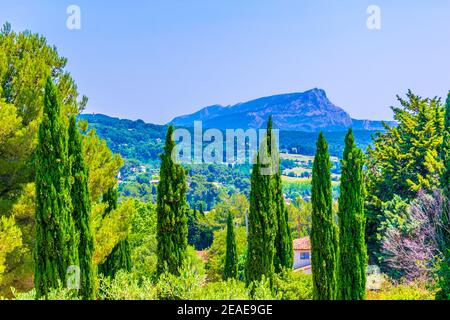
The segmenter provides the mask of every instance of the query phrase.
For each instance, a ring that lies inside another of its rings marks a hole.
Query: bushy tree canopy
[[[406,99],[398,97],[401,107],[393,107],[394,117],[398,124],[394,127],[386,126],[386,132],[377,134],[374,139],[373,147],[368,148],[367,167],[367,188],[368,192],[367,215],[367,232],[369,251],[373,262],[377,262],[376,257],[380,251],[380,243],[378,238],[378,229],[385,219],[381,209],[383,203],[391,200],[396,196],[408,201],[414,199],[420,189],[429,192],[440,186],[440,176],[443,171],[444,165],[440,156],[443,139],[444,119],[444,110],[440,99],[436,98],[430,99],[420,97],[409,91]]]

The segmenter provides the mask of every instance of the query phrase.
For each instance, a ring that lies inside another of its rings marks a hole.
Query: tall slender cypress
[[[277,231],[275,239],[275,251],[274,262],[275,272],[279,273],[284,268],[291,269],[293,265],[293,242],[288,221],[288,214],[283,195],[280,161],[280,157],[275,141],[269,150],[273,162],[275,162],[274,173],[272,177],[272,200],[276,209],[277,223]],[[272,117],[270,117],[268,124],[268,134],[272,135]],[[274,140],[274,137],[270,138]]]
[[[93,260],[94,243],[91,224],[91,206],[88,187],[88,169],[84,160],[82,150],[82,142],[81,135],[77,127],[75,116],[71,116],[69,126],[69,133],[68,154],[71,166],[72,185],[71,186],[71,196],[73,209],[72,214],[79,237],[79,244],[78,251],[80,271],[80,296],[86,300],[95,299],[96,294],[95,279]]]
[[[68,267],[78,265],[77,238],[74,224],[71,214],[70,183],[70,170],[67,157],[67,130],[61,118],[60,104],[55,87],[50,77],[47,80],[45,88],[43,118],[39,128],[38,143],[36,154],[36,177],[35,181],[36,193],[36,210],[35,214],[36,222],[35,265],[35,275],[34,280],[37,297],[46,297],[50,290],[66,284]]]
[[[441,179],[441,184],[444,196],[444,208],[442,218],[442,236],[444,240],[441,248],[444,255],[439,270],[439,282],[438,280],[439,290],[436,297],[439,299],[450,300],[450,222],[450,90],[446,101],[444,123],[443,142],[441,150],[441,157],[444,163],[444,170]]]
[[[160,181],[157,194],[157,270],[158,274],[165,272],[173,274],[179,274],[179,269],[181,268],[186,257],[188,232],[187,221],[186,188],[185,173],[185,169],[172,158],[175,145],[173,138],[174,129],[173,126],[169,126],[166,138],[164,152],[161,156]]]
[[[313,289],[313,298],[316,300],[334,300],[337,296],[337,279],[336,274],[338,253],[337,252],[337,228],[333,219],[332,204],[332,192],[331,175],[330,171],[331,167],[330,157],[328,151],[328,145],[323,134],[324,133],[320,133],[317,144],[317,151],[314,160],[312,178],[312,218],[311,235],[312,257]]]
[[[237,264],[237,251],[235,235],[234,230],[233,217],[231,213],[229,213],[227,219],[227,226],[226,249],[225,265],[224,272],[224,279],[237,278],[238,269]]]
[[[118,242],[106,259],[102,264],[98,266],[98,272],[103,275],[107,277],[114,278],[116,274],[119,270],[124,270],[130,272],[132,267],[130,247],[129,244],[128,239],[125,239]],[[103,196],[103,203],[107,204],[107,207],[105,211],[105,215],[118,208],[118,192],[116,188],[110,188]]]
[[[277,232],[277,214],[273,199],[273,169],[269,159],[272,142],[271,130],[268,130],[265,140],[261,143],[261,147],[258,153],[255,165],[254,164],[251,176],[250,207],[248,217],[248,235],[247,239],[248,247],[248,253],[245,272],[247,286],[256,281],[260,281],[263,276],[268,279],[271,285],[273,284],[275,245],[275,239]],[[271,128],[271,121],[269,120],[268,128]]]
[[[345,140],[345,146],[342,163],[342,169],[339,204],[339,242],[338,287],[339,289],[338,298],[342,300],[360,300],[365,299],[367,256],[367,250],[365,240],[364,188],[363,173],[363,164],[364,158],[363,153],[355,144],[352,128],[347,133]]]

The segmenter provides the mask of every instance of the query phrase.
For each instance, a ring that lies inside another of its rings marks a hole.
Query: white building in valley
[[[311,252],[310,237],[305,237],[301,238],[293,240],[294,257],[294,263],[293,268],[295,272],[300,270],[308,274],[312,273],[311,272]]]

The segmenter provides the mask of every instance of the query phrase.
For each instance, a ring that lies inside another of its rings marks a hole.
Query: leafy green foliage
[[[294,238],[298,238],[308,236],[310,235],[311,228],[312,212],[312,203],[304,200],[299,196],[294,202],[287,206],[288,216],[288,221],[291,232]]]
[[[55,47],[48,44],[44,37],[27,31],[20,33],[12,32],[10,24],[6,23],[0,31],[0,134],[2,138],[0,144],[0,174],[2,178],[0,185],[0,198],[16,198],[24,183],[29,183],[34,181],[36,167],[32,165],[33,157],[37,144],[38,128],[42,119],[44,104],[44,89],[49,75],[55,84],[55,89],[62,102],[61,107],[64,115],[76,113],[84,108],[87,102],[87,98],[83,97],[78,101],[79,95],[75,84],[69,73],[65,69],[67,62],[65,58],[59,56]],[[64,119],[66,125],[68,119]]]
[[[37,120],[27,126],[22,125],[23,120],[18,114],[17,108],[11,104],[7,104],[2,101],[0,96],[0,174],[1,178],[0,191],[0,197],[13,197],[15,192],[20,190],[21,184],[31,180],[30,175],[29,162],[37,141]]]
[[[366,208],[367,216],[367,237],[369,251],[373,262],[377,262],[376,258],[380,253],[380,243],[376,237],[377,230],[384,218],[381,210],[383,203],[392,200],[396,195],[407,201],[413,200],[420,189],[429,192],[440,186],[440,176],[444,168],[443,161],[439,156],[443,139],[444,117],[444,112],[441,101],[436,98],[432,99],[422,98],[409,91],[406,100],[398,97],[401,107],[392,108],[395,120],[399,123],[397,127],[390,127],[386,125],[386,132],[377,134],[374,138],[374,145],[368,149],[367,166],[367,178],[368,200]]]
[[[209,282],[202,288],[198,298],[206,300],[249,300],[249,294],[244,282],[231,278],[225,281],[219,281]]]
[[[230,212],[227,221],[227,227],[226,250],[225,262],[224,275],[224,280],[231,278],[237,278],[238,273],[237,256],[236,240],[234,230],[233,217]]]
[[[130,247],[128,239],[120,240],[108,256],[105,262],[99,266],[99,270],[101,270],[102,274],[112,278],[114,278],[117,272],[121,270],[131,271],[132,265],[131,258]]]
[[[157,249],[156,232],[157,219],[156,214],[156,206],[151,203],[143,203],[136,200],[134,205],[136,209],[131,221],[131,229],[128,238],[131,247],[132,271],[139,279],[143,279],[147,277],[152,277],[156,272],[157,258],[156,253]]]
[[[135,121],[113,118],[99,114],[95,115],[87,114],[83,114],[78,117],[88,122],[92,128],[96,130],[97,134],[105,140],[111,150],[115,153],[120,153],[125,159],[136,159],[145,164],[157,164],[159,161],[158,155],[162,152],[164,145],[164,141],[167,129],[166,126],[147,124],[141,120]]]
[[[17,227],[13,218],[0,217],[0,284],[2,281],[2,276],[5,270],[6,256],[17,248],[22,246],[22,239],[20,229]]]
[[[33,184],[38,166],[34,164],[38,141],[38,130],[43,118],[45,88],[48,76],[52,79],[55,85],[55,92],[60,98],[61,120],[67,127],[68,121],[67,115],[74,114],[84,109],[88,99],[83,96],[80,100],[77,88],[71,76],[66,69],[67,60],[59,56],[56,48],[48,43],[44,37],[27,31],[20,33],[13,32],[10,24],[6,23],[0,31],[0,134],[0,200],[0,207],[7,202],[11,205],[0,211],[0,215],[10,216],[14,210],[21,214],[15,217],[24,237],[24,247],[18,248],[9,254],[7,258],[7,270],[4,284],[7,289],[11,285],[17,286],[24,290],[29,290],[32,283],[32,275],[34,267],[34,263],[31,252],[35,242],[34,223],[34,197]]]
[[[274,291],[279,295],[281,300],[313,300],[313,294],[312,276],[301,272],[294,272],[289,269],[285,269],[275,277]]]
[[[246,221],[245,220],[245,216],[247,211],[249,207],[249,202],[246,196],[239,193],[235,193],[230,196],[222,193],[219,197],[220,201],[211,212],[208,213],[208,217],[215,226],[220,228],[224,226],[227,222],[228,216],[230,213],[233,217],[234,221],[237,225],[244,225]]]
[[[131,271],[131,255],[129,243],[127,237],[128,232],[126,232],[126,236],[119,241],[114,247],[111,252],[103,263],[98,266],[99,273],[103,274],[104,276],[114,278],[116,273],[121,270]],[[106,210],[104,215],[107,215],[118,208],[118,194],[116,189],[110,189],[103,197],[103,202],[107,204]]]
[[[3,277],[3,281],[0,285],[0,291],[5,295],[9,295],[11,285],[22,291],[28,291],[32,289],[34,269],[34,260],[32,254],[34,249],[35,231],[35,187],[33,183],[25,185],[21,195],[14,204],[11,209],[11,217],[14,217],[15,225],[20,228],[20,232],[22,239],[22,245],[9,253],[6,257],[6,271]]]
[[[434,300],[435,293],[433,289],[428,286],[424,283],[418,282],[394,284],[389,281],[384,281],[383,285],[379,290],[375,291],[368,291],[367,296],[368,300]]]
[[[116,274],[114,278],[101,276],[100,281],[100,298],[106,300],[156,300],[157,295],[155,286],[150,278],[139,279],[135,274],[127,272],[123,270],[119,270]]]
[[[206,276],[203,262],[200,259],[195,251],[192,247],[186,247],[186,256],[176,275],[170,272],[165,272],[159,276],[159,280],[156,286],[157,288],[158,299],[165,300],[193,300],[206,282]]]
[[[99,265],[105,262],[108,257],[119,242],[125,240],[129,234],[130,222],[135,213],[134,199],[126,199],[118,205],[117,209],[111,211],[105,215],[106,205],[98,205],[93,208],[93,224],[95,232],[95,242],[94,261],[95,265]]]
[[[80,300],[80,299],[76,290],[67,288],[62,286],[60,283],[56,289],[51,289],[45,297],[39,297],[36,293],[35,289],[28,292],[22,293],[17,292],[13,287],[12,292],[15,300],[23,300],[27,301],[34,300],[44,300],[57,301]]]
[[[188,244],[192,246],[197,250],[202,250],[206,249],[210,247],[213,241],[213,228],[205,218],[205,216],[200,213],[195,209],[189,212],[188,217]]]
[[[280,149],[288,151],[291,153],[313,156],[316,151],[316,147],[315,142],[317,138],[317,133],[313,132],[289,131],[282,131],[280,133]],[[342,155],[344,147],[342,143],[346,135],[346,131],[340,131],[334,132],[324,132],[324,136],[329,144],[329,152],[331,156],[338,157]],[[357,146],[364,150],[372,143],[372,136],[376,131],[362,130],[354,130],[355,138],[358,142]]]
[[[117,183],[116,177],[120,169],[123,165],[123,161],[119,154],[112,154],[105,141],[101,139],[96,133],[94,129],[87,131],[87,127],[83,129],[85,133],[83,141],[83,155],[89,169],[89,189],[92,204],[97,204],[102,202],[102,197],[110,189],[116,187]]]
[[[408,213],[410,209],[410,203],[404,200],[395,194],[392,200],[381,203],[380,213],[377,216],[379,223],[374,235],[372,235],[381,245],[387,238],[389,230],[405,230],[408,219]],[[375,254],[375,256],[383,271],[396,278],[399,276],[395,270],[391,270],[385,263],[386,257],[384,252],[381,250]]]
[[[207,262],[205,267],[209,281],[220,281],[223,277],[225,271],[226,251],[227,246],[226,243],[227,233],[225,229],[221,229],[214,233],[214,240],[212,245],[207,252]],[[239,280],[244,280],[244,272],[246,260],[242,261],[246,255],[247,245],[246,231],[245,227],[236,227],[234,229],[236,244],[237,255],[238,275]]]
[[[443,235],[443,245],[441,249],[443,253],[443,257],[438,270],[438,283],[439,289],[437,297],[440,299],[445,299],[450,300],[450,91],[449,91],[445,106],[444,125],[443,142],[441,152],[441,157],[443,161],[444,167],[443,173],[441,179],[441,183],[444,196],[444,212],[441,223],[442,224],[441,231]]]

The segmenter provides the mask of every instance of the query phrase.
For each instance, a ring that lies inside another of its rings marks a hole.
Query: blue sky
[[[450,87],[450,0],[417,1],[359,0],[334,1],[328,0],[138,0],[119,1],[0,0],[0,22],[9,21],[17,32],[26,29],[44,34],[50,43],[56,45],[60,53],[69,59],[68,69],[75,79],[81,92],[90,98],[87,111],[156,123],[165,123],[178,115],[194,112],[201,107],[213,104],[232,104],[278,93],[301,92],[316,87],[326,90],[330,99],[356,118],[392,119],[390,106],[396,104],[395,96],[406,92],[408,88],[423,96],[445,96]],[[81,9],[82,30],[67,30],[66,25],[66,7],[76,3]],[[370,30],[366,27],[367,7],[372,4],[381,7],[382,30]]]

